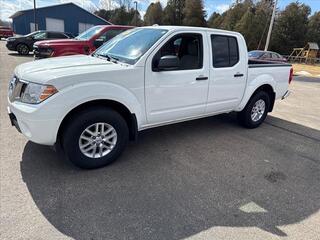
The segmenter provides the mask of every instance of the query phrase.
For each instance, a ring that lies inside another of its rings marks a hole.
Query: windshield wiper
[[[120,60],[119,59],[113,56],[107,54],[103,56],[107,57],[105,58],[111,59],[109,60],[116,63]]]
[[[115,63],[118,63],[119,59],[114,57],[107,54],[95,54],[93,55],[107,60],[108,61]]]

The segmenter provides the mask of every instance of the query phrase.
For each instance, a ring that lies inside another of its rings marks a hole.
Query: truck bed
[[[248,85],[254,85],[255,81],[263,82],[267,79],[273,83],[274,90],[276,94],[276,99],[281,98],[287,92],[289,84],[289,80],[290,70],[292,66],[291,64],[281,62],[277,62],[257,60],[248,60]]]

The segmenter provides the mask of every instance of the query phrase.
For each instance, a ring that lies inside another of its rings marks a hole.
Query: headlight
[[[52,52],[53,54],[53,49],[49,48],[38,48],[38,51],[41,52],[42,55],[51,56]]]
[[[58,92],[56,88],[54,86],[50,85],[45,85],[33,83],[30,82],[25,84],[21,92],[20,99],[21,102],[33,104],[37,104],[41,102]]]

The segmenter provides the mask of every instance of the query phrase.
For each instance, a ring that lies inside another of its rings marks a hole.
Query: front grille
[[[18,77],[14,76],[11,80],[9,84],[8,96],[10,101],[12,102],[20,98],[21,96],[22,91],[26,84],[25,82],[20,81]]]

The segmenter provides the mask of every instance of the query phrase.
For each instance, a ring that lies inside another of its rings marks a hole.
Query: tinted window
[[[218,35],[211,35],[212,48],[213,66],[217,68],[224,67],[230,67],[236,64],[239,60],[239,54],[237,40],[235,37],[222,36]]]
[[[110,30],[109,30],[102,34],[98,39],[100,39],[104,41],[105,42],[111,39],[119,34],[125,30],[119,29],[112,29]]]
[[[248,54],[249,58],[260,58],[263,54],[263,52],[261,51],[250,51]]]
[[[273,59],[277,59],[280,58],[278,54],[274,53],[272,53],[272,57]]]
[[[35,37],[33,38],[39,40],[42,39],[46,39],[47,37],[47,33],[45,32],[38,32],[37,34],[33,35]]]
[[[88,40],[100,31],[104,27],[102,26],[95,26],[91,28],[80,34],[76,37],[76,39],[83,40]]]
[[[156,68],[161,57],[166,56],[176,56],[179,58],[180,66],[178,70],[198,69],[202,68],[203,63],[203,59],[202,34],[179,34],[168,41],[158,52],[155,56],[153,60],[153,68]]]
[[[64,34],[56,32],[49,32],[48,34],[48,38],[59,39],[63,38],[67,38]]]
[[[271,53],[265,53],[262,57],[262,59],[271,59],[272,57]]]

